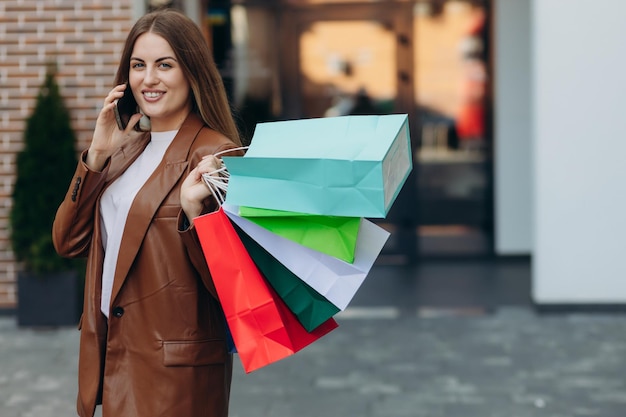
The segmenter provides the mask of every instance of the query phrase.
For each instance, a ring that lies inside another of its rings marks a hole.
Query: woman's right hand
[[[116,104],[116,100],[120,99],[124,94],[124,89],[129,88],[124,84],[116,86],[112,89],[104,101],[104,105],[98,116],[91,144],[88,150],[86,162],[89,168],[95,171],[101,171],[107,160],[113,153],[117,149],[129,140],[137,139],[142,133],[134,130],[135,125],[140,121],[141,113],[136,114],[131,117],[125,130],[120,130],[117,125],[115,118],[114,108]]]

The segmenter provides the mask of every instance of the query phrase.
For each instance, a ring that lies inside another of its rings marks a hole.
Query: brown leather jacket
[[[205,126],[198,117],[192,114],[185,121],[157,169],[137,195],[129,212],[122,240],[115,274],[109,320],[100,312],[101,278],[104,251],[101,242],[99,200],[102,193],[136,158],[146,146],[150,135],[114,153],[102,172],[91,172],[83,162],[79,163],[66,196],[58,210],[53,229],[53,240],[59,254],[68,257],[88,257],[83,312],[81,325],[77,411],[81,417],[92,417],[97,404],[103,403],[103,417],[227,417],[232,368],[232,356],[227,351],[223,314],[193,226],[185,230],[179,196],[181,183],[202,157],[235,146],[229,139]]]

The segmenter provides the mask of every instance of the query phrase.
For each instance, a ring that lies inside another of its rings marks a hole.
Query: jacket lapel
[[[154,216],[163,201],[185,172],[188,166],[188,155],[192,144],[203,125],[200,119],[192,113],[183,124],[155,171],[149,178],[146,183],[139,191],[133,202],[129,211],[120,247],[115,273],[111,299],[112,304],[119,292],[126,278]]]

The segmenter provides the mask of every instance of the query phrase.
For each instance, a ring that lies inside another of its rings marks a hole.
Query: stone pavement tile
[[[239,417],[252,415],[253,410],[246,407],[247,394],[260,378],[276,385],[295,385],[278,396],[264,400],[277,403],[272,406],[272,417],[320,415],[351,415],[369,417],[413,416],[418,417],[567,417],[580,416],[621,417],[626,411],[626,317],[619,315],[566,315],[542,316],[523,309],[503,310],[495,315],[424,319],[405,317],[395,320],[357,320],[340,322],[339,329],[293,357],[246,375],[236,375],[233,387],[233,408]],[[339,412],[334,414],[327,404],[332,404]],[[321,398],[317,404],[309,398]],[[313,379],[311,384],[302,373]]]
[[[75,415],[76,381],[78,342],[79,332],[75,329],[32,329],[18,330],[14,319],[2,318],[0,322],[0,417],[54,417]]]

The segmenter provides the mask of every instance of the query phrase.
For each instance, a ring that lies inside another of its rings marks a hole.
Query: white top
[[[105,190],[100,201],[102,236],[102,242],[105,252],[103,268],[101,310],[109,318],[110,302],[115,272],[121,242],[128,213],[135,197],[162,160],[167,149],[176,135],[178,131],[168,131],[166,132],[152,132],[150,141],[145,149],[123,174],[119,177]]]

